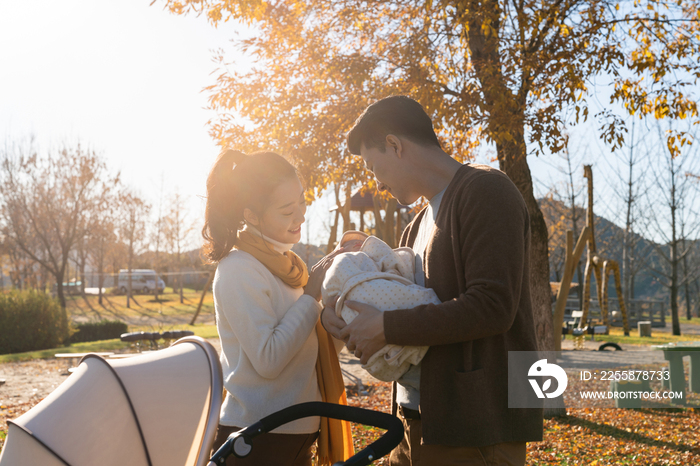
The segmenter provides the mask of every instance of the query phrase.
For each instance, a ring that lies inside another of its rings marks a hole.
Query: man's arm
[[[512,325],[519,305],[527,260],[526,255],[529,238],[529,217],[522,196],[510,180],[499,172],[487,172],[472,181],[471,186],[455,200],[460,216],[457,230],[451,233],[459,235],[455,250],[459,249],[460,260],[463,266],[465,292],[451,300],[435,305],[423,305],[412,309],[383,312],[384,335],[388,343],[400,345],[425,346],[441,345],[479,339],[506,332]],[[444,267],[452,267],[454,258],[449,257],[442,260],[449,261]]]
[[[353,301],[345,301],[345,305],[359,313],[352,322],[340,330],[340,335],[346,342],[346,347],[358,357],[364,365],[366,364],[371,356],[385,346],[387,343],[384,332],[383,313],[374,307],[370,305]]]
[[[352,308],[361,312],[350,324],[342,329],[339,336],[344,339],[349,350],[357,353],[364,362],[386,343],[399,345],[426,346],[447,344],[478,339],[506,332],[512,324],[519,305],[524,269],[526,265],[526,243],[529,239],[529,218],[522,197],[510,180],[500,173],[489,173],[474,181],[469,193],[455,200],[460,213],[458,246],[463,267],[466,291],[454,299],[435,305],[422,305],[412,309],[382,312],[368,305]],[[451,266],[454,258],[450,256],[445,267]]]

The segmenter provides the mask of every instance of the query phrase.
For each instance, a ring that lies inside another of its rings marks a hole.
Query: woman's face
[[[279,184],[271,193],[269,204],[262,217],[260,224],[255,225],[264,235],[281,243],[291,244],[299,242],[301,238],[301,226],[305,220],[306,207],[303,187],[298,178],[294,177]]]

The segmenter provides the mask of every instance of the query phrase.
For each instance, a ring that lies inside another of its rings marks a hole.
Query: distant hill
[[[570,219],[570,210],[563,202],[547,198],[537,200],[542,210],[550,232],[550,276],[550,280],[554,282],[558,281],[557,272],[563,267],[563,250],[565,242],[564,230],[573,229]],[[624,230],[604,217],[595,215],[595,238],[598,254],[602,257],[617,261],[622,271],[622,247]],[[645,268],[641,268],[635,276],[634,287],[634,297],[641,299],[645,298],[664,299],[668,293],[652,272]],[[657,244],[636,233],[633,238],[636,244],[634,250],[637,261],[645,260],[651,262],[656,268],[661,268],[658,257],[655,251]],[[586,224],[586,212],[584,208],[577,207],[577,236]],[[584,249],[581,261],[581,271],[585,270],[586,253]],[[615,297],[615,293],[612,279],[610,280],[610,296]],[[590,291],[595,294],[595,280]],[[578,281],[575,275],[574,281]]]

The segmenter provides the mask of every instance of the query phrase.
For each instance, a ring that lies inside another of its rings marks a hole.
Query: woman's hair
[[[219,155],[207,179],[207,200],[205,212],[205,222],[202,233],[205,240],[204,254],[211,262],[217,262],[226,257],[237,241],[237,232],[244,227],[244,209],[248,208],[261,217],[268,205],[271,192],[282,182],[293,177],[298,177],[296,169],[284,157],[272,152],[258,152],[248,155],[236,150],[223,150]]]

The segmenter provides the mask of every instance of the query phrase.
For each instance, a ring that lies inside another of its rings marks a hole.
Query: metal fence
[[[636,327],[638,321],[651,321],[653,327],[666,327],[666,313],[667,305],[665,301],[661,300],[630,300],[626,305],[630,328]],[[608,311],[610,315],[610,322],[612,326],[622,327],[622,316],[620,312],[619,300],[615,298],[610,298],[608,302]],[[578,299],[568,299],[566,304],[564,321],[572,320],[571,315],[572,311],[582,310]],[[600,304],[597,300],[591,299],[588,318],[594,320],[602,321]]]

